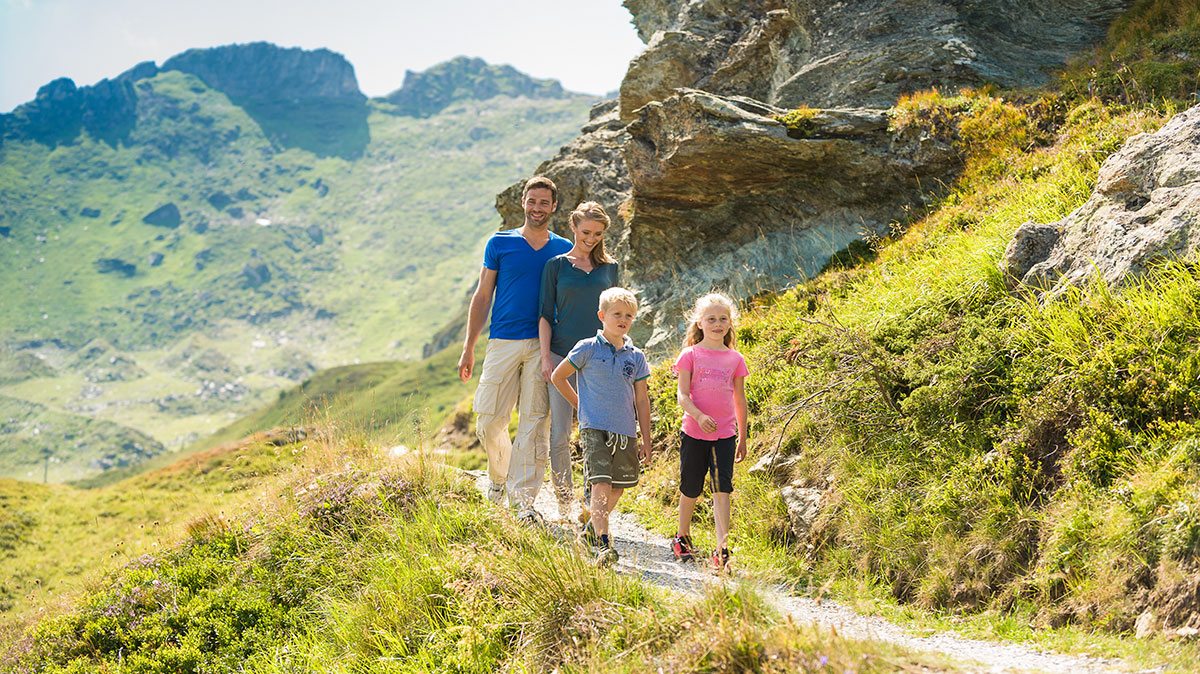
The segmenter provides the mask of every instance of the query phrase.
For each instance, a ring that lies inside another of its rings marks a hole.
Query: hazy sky
[[[189,48],[266,40],[286,47],[327,48],[342,54],[354,65],[360,87],[369,97],[386,94],[401,86],[405,69],[421,70],[457,55],[477,56],[496,64],[509,64],[533,76],[559,79],[567,89],[599,95],[617,88],[629,62],[643,47],[620,0],[361,0],[0,0],[0,113],[33,99],[39,87],[57,77],[68,76],[81,86],[116,75],[139,62],[149,60],[159,63]]]

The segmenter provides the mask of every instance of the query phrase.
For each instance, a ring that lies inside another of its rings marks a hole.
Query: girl
[[[677,533],[672,542],[672,550],[677,560],[691,560],[695,554],[690,535],[690,525],[696,502],[702,491],[706,474],[712,475],[717,546],[711,559],[712,568],[719,571],[727,567],[730,555],[726,542],[729,535],[733,466],[745,458],[747,450],[747,406],[743,382],[748,373],[744,358],[734,349],[737,312],[734,302],[722,293],[712,293],[697,299],[691,314],[683,349],[675,364],[678,375],[678,401],[684,412],[680,458],[680,507]]]
[[[603,207],[595,202],[588,201],[580,204],[570,215],[569,220],[575,244],[571,250],[548,261],[543,270],[540,297],[539,335],[543,376],[548,382],[552,373],[579,340],[593,338],[601,327],[597,312],[600,294],[605,290],[617,286],[618,266],[604,248],[604,234],[611,221]],[[574,408],[554,386],[549,386],[551,422],[550,451],[551,475],[557,499],[560,519],[568,519],[573,497],[573,491],[569,440],[574,419]],[[576,382],[573,374],[570,381],[573,387]]]

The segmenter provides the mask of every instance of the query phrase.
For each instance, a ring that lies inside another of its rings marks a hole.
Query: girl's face
[[[605,223],[589,220],[582,220],[576,225],[572,225],[576,245],[584,252],[588,253],[603,240],[603,236],[606,228]]]
[[[701,314],[697,323],[704,335],[705,341],[724,342],[724,336],[732,329],[732,322],[729,309],[719,304],[710,304]]]

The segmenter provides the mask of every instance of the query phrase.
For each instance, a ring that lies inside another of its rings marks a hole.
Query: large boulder
[[[1156,133],[1134,136],[1102,165],[1093,194],[1086,203],[1062,220],[1052,224],[1025,223],[1016,231],[1000,265],[1011,283],[1059,293],[1071,284],[1078,285],[1096,273],[1109,284],[1117,284],[1143,273],[1154,261],[1188,255],[1200,247],[1200,158],[1200,105],[1176,116]]]

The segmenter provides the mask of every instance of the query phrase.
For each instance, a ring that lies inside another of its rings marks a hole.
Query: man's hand
[[[741,462],[747,457],[747,442],[744,436],[740,436],[738,440],[735,456],[735,462]]]
[[[472,376],[475,359],[473,349],[464,349],[458,363],[458,373],[461,381],[465,383],[469,382]]]

